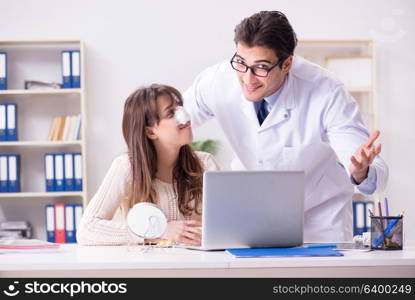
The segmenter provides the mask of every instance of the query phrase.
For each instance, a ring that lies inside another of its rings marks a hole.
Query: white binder
[[[45,171],[46,187],[46,191],[55,191],[55,187],[54,168],[54,155],[52,154],[45,154]]]
[[[72,88],[80,88],[80,52],[79,50],[75,50],[71,52],[72,56],[71,58],[72,70]]]
[[[57,191],[63,191],[64,189],[64,173],[63,154],[57,153],[59,154],[55,154],[55,178],[56,182],[55,189]]]
[[[46,227],[47,241],[50,242],[55,242],[55,210],[53,205],[49,204],[47,205],[46,206]]]
[[[75,190],[80,191],[82,190],[82,176],[83,178],[82,171],[82,157],[80,153],[75,153],[74,156],[74,179]]]
[[[64,170],[65,174],[64,173],[65,182],[64,186],[65,185],[64,189],[67,191],[73,191],[74,189],[74,183],[73,164],[73,154],[71,153],[65,153],[64,156],[64,160],[65,166]]]
[[[74,211],[74,205],[70,204],[65,204],[65,228],[66,234],[65,238],[67,243],[74,243],[76,234],[75,231],[74,216],[75,218]]]
[[[74,205],[75,209],[75,230],[78,230],[79,226],[83,213],[83,208],[82,204],[76,204]]]
[[[0,104],[0,141],[6,141],[6,129],[7,131],[6,124],[6,119],[7,121],[6,115],[7,117],[6,108],[6,104]]]
[[[72,87],[71,72],[71,52],[69,51],[62,51],[62,79],[63,81],[62,88],[70,88]]]
[[[0,155],[0,192],[8,192],[8,159],[6,155]]]
[[[0,90],[4,90],[7,89],[7,53],[5,52],[0,52]]]
[[[16,123],[16,104],[7,104],[7,140],[9,140],[13,141],[17,140]]]
[[[365,207],[364,203],[356,203],[356,225],[358,229],[364,229],[365,225]]]
[[[9,175],[8,173],[9,185],[9,192],[12,185],[15,186],[17,181],[18,181],[17,167],[17,159],[15,155],[8,155],[8,162],[9,170],[8,168]],[[13,192],[17,192],[17,190],[13,190]]]

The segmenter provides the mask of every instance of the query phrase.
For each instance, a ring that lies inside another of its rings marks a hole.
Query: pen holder
[[[403,246],[403,216],[388,216],[371,216],[371,249],[380,250],[402,250]]]

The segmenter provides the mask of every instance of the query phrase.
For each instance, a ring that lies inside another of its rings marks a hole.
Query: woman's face
[[[157,111],[160,121],[159,123],[150,128],[153,135],[149,137],[153,140],[156,146],[158,144],[162,146],[173,147],[177,147],[179,148],[184,145],[191,143],[193,137],[191,127],[190,121],[185,124],[179,125],[175,117],[175,110],[178,105],[170,96],[166,95],[162,95],[157,98]]]

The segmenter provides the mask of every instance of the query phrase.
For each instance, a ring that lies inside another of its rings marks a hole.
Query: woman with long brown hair
[[[196,152],[191,148],[192,134],[190,121],[184,124],[179,124],[175,117],[176,108],[183,106],[181,94],[175,88],[163,85],[154,84],[148,87],[138,89],[128,97],[125,103],[122,125],[124,138],[128,147],[128,152],[117,157],[113,162],[99,189],[86,208],[77,235],[77,242],[84,245],[110,245],[136,243],[143,243],[142,239],[132,234],[127,228],[126,217],[129,210],[134,204],[141,202],[149,202],[153,203],[163,210],[168,220],[167,228],[161,239],[172,239],[180,243],[192,245],[199,245],[201,241],[201,235],[200,230],[201,220],[202,182],[204,170],[217,170],[217,166],[211,154],[200,152]]]

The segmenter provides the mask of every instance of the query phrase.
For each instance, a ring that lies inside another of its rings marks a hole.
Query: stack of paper
[[[59,250],[60,246],[59,244],[47,242],[42,240],[32,239],[4,239],[0,241],[0,254],[5,253],[35,253],[54,252]]]

